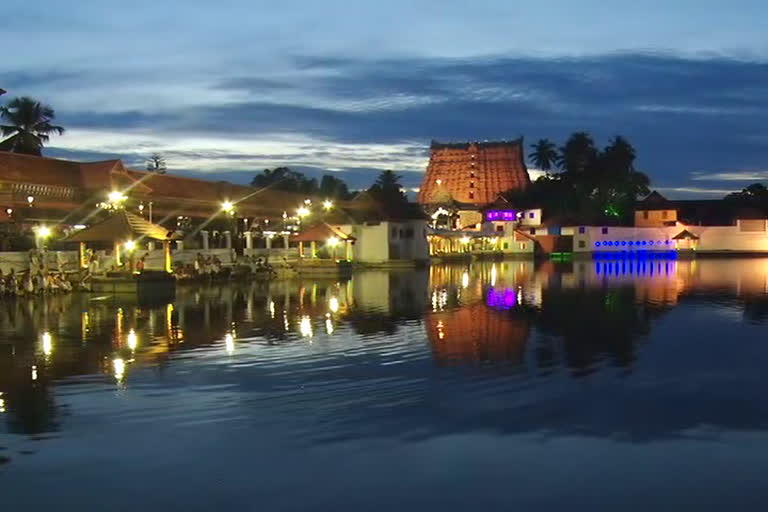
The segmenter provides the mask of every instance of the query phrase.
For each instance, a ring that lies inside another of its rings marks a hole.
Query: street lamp
[[[27,197],[27,201],[29,206],[31,207],[34,201],[34,196],[31,196],[31,195]]]
[[[124,245],[126,250],[130,252],[134,251],[136,248],[136,242],[132,240],[127,240]]]
[[[333,202],[330,200],[325,200],[323,203],[323,207],[326,211],[331,209],[332,207],[333,209]]]
[[[45,226],[38,226],[37,230],[37,235],[38,237],[43,239],[48,238],[51,234],[51,229]]]
[[[234,205],[231,201],[227,200],[222,203],[222,207],[221,207],[224,212],[231,215],[234,211]]]
[[[113,191],[109,193],[108,198],[109,202],[113,204],[114,207],[126,199],[126,196],[121,192],[117,191]]]
[[[302,218],[307,216],[310,214],[310,210],[306,207],[302,206],[297,209],[297,213],[298,217]]]

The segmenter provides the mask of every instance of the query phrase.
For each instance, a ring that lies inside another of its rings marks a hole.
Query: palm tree
[[[43,146],[49,139],[51,133],[62,135],[65,131],[63,127],[51,124],[55,117],[54,109],[28,97],[23,97],[12,100],[7,107],[0,108],[0,117],[10,124],[0,125],[0,132],[3,137],[9,137],[0,143],[0,150],[40,156]]]
[[[164,174],[167,170],[165,159],[162,155],[158,153],[153,153],[149,158],[146,164],[146,168],[148,172],[155,172],[160,174]]]
[[[556,145],[548,139],[540,139],[535,143],[530,145],[533,151],[530,155],[530,159],[537,168],[548,173],[557,163],[559,157]]]
[[[598,153],[593,140],[591,136],[585,132],[578,132],[571,135],[561,150],[558,163],[560,167],[569,173],[580,173],[588,170],[594,163]]]

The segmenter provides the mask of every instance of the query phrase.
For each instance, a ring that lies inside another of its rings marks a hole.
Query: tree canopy
[[[380,173],[375,182],[367,191],[376,199],[389,204],[404,203],[408,202],[407,196],[403,190],[399,180],[402,178],[391,170],[385,170]]]
[[[11,100],[6,107],[0,107],[0,118],[7,123],[0,125],[0,134],[7,138],[0,143],[0,150],[40,156],[44,145],[49,141],[51,134],[63,134],[65,130],[60,126],[52,124],[55,118],[54,109],[30,97],[21,97]]]
[[[254,177],[251,183],[252,187],[269,188],[305,194],[311,196],[321,196],[325,198],[342,200],[351,198],[351,194],[345,182],[339,178],[330,174],[323,175],[318,185],[318,180],[306,176],[300,172],[294,171],[287,167],[279,167],[272,169],[266,169]]]
[[[167,171],[167,167],[165,159],[161,154],[155,153],[148,158],[146,165],[146,170],[150,172],[155,172],[161,174],[165,173]]]
[[[559,151],[555,151],[553,143],[546,139],[542,139],[532,146],[531,161],[544,170],[555,161],[562,172],[545,175],[534,182],[525,190],[508,192],[506,197],[520,207],[541,207],[555,215],[575,216],[590,222],[613,222],[618,223],[631,220],[633,205],[637,198],[649,194],[649,177],[635,169],[636,151],[627,139],[621,136],[614,137],[603,150],[598,149],[592,137],[587,132],[578,132],[571,135]]]

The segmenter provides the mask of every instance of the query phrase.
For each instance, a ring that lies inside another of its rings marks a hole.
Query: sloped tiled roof
[[[140,217],[124,210],[120,210],[104,220],[84,229],[77,231],[62,241],[67,242],[109,242],[144,239],[165,240],[169,239],[169,231],[161,226],[151,223]]]
[[[433,141],[429,164],[419,194],[419,203],[424,204],[433,204],[450,197],[460,202],[478,205],[486,205],[495,201],[501,193],[511,190],[524,189],[531,183],[525,163],[523,142],[521,138],[513,141],[507,141],[476,143],[452,143],[446,144]]]
[[[343,240],[354,239],[354,238],[339,229],[324,222],[320,222],[294,237],[294,241],[304,242],[321,241],[325,241],[333,237]]]
[[[672,238],[672,239],[677,240],[699,240],[699,237],[687,230],[683,230]]]
[[[643,200],[638,202],[636,206],[636,210],[645,210],[649,211],[658,210],[670,210],[675,209],[674,204],[668,200],[658,192],[654,190],[646,197]]]

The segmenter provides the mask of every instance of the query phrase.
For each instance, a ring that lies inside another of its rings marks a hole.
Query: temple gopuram
[[[526,168],[523,141],[522,137],[512,141],[449,143],[432,142],[430,159],[424,180],[420,189],[419,202],[423,205],[434,205],[454,202],[482,207],[495,201],[500,194],[509,190],[526,188],[531,182]]]

